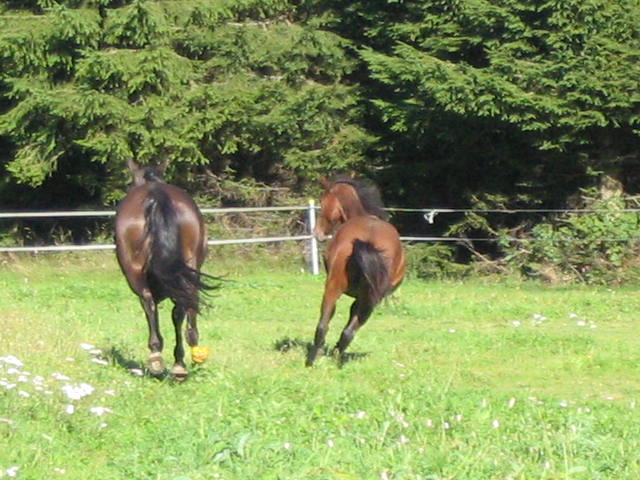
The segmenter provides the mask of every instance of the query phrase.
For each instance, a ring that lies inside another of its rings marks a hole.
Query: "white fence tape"
[[[236,239],[210,239],[207,245],[255,244],[260,243],[268,243],[288,241],[308,241],[311,253],[310,269],[313,274],[318,274],[320,270],[319,265],[318,245],[316,239],[310,234],[315,225],[316,211],[315,202],[310,200],[307,206],[254,207],[205,208],[201,208],[202,214],[220,214],[283,211],[307,211],[307,221],[310,227],[310,233],[303,235],[246,238]],[[87,217],[111,217],[115,215],[115,210],[89,210],[87,211],[50,211],[28,212],[0,212],[0,219],[17,219]],[[33,253],[48,252],[108,250],[116,249],[114,244],[89,244],[87,245],[54,245],[32,246],[10,246],[6,247],[0,246],[0,253],[16,253],[29,252]]]
[[[319,274],[319,261],[318,242],[312,234],[316,221],[316,213],[317,207],[312,199],[306,206],[246,207],[211,208],[201,208],[202,214],[217,214],[240,213],[286,211],[306,211],[309,233],[302,235],[270,237],[261,237],[234,239],[209,239],[208,245],[219,245],[268,243],[288,241],[309,241],[310,258],[310,269],[313,274]],[[597,213],[602,210],[583,209],[567,210],[535,209],[501,210],[481,210],[437,208],[425,209],[403,208],[388,208],[389,211],[422,213],[427,223],[433,223],[435,215],[439,213],[467,213],[471,212],[484,213]],[[49,211],[27,212],[0,212],[0,219],[88,217],[110,217],[116,215],[114,210],[88,210],[86,211]],[[109,250],[116,249],[114,244],[89,244],[87,245],[56,245],[34,246],[18,246],[0,247],[0,253],[23,252],[51,252],[74,251]],[[477,241],[491,241],[496,239],[480,238],[476,239],[449,237],[425,237],[401,236],[401,240],[411,242],[454,242]],[[640,209],[622,209],[618,212],[640,212]],[[607,239],[614,242],[616,239]]]

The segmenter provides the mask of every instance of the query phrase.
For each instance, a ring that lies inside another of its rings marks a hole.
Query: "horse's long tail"
[[[388,268],[381,250],[375,247],[372,243],[363,241],[356,239],[353,243],[353,252],[351,256],[350,261],[356,270],[355,275],[359,273],[365,282],[365,286],[368,291],[368,296],[374,306],[378,304],[390,290],[390,277]]]
[[[178,218],[167,193],[160,188],[151,188],[145,203],[144,215],[146,224],[145,231],[145,239],[149,241],[150,255],[146,268],[164,295],[183,307],[198,310],[199,304],[199,291],[208,290],[215,288],[204,281],[204,274],[187,265],[183,256]]]

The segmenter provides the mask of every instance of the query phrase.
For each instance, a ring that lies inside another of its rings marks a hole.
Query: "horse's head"
[[[133,176],[133,186],[138,186],[151,181],[162,181],[167,164],[168,163],[166,159],[159,165],[155,166],[151,165],[138,165],[132,158],[127,159],[127,164]]]
[[[346,181],[330,182],[323,179],[322,183],[325,187],[325,191],[321,198],[321,211],[313,233],[318,240],[323,241],[330,235],[336,231],[338,227],[352,217],[367,214],[359,198],[358,193],[355,187]]]
[[[325,189],[324,193],[321,197],[321,212],[314,231],[314,236],[319,240],[324,240],[346,221],[354,217],[366,215],[372,215],[387,221],[387,214],[383,206],[379,191],[374,184],[363,179],[355,179],[348,177],[339,177],[333,181],[329,181],[323,178],[321,182]]]

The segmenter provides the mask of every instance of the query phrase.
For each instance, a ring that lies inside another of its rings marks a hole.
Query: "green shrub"
[[[452,245],[419,243],[406,246],[408,271],[410,275],[423,279],[461,278],[467,275],[470,269],[469,266],[458,263],[454,259],[455,249]]]
[[[639,266],[636,260],[640,251],[638,213],[628,209],[637,206],[636,199],[620,196],[605,200],[594,198],[588,194],[594,192],[586,191],[584,206],[578,211],[562,213],[537,224],[516,239],[511,232],[504,230],[500,233],[499,243],[505,255],[504,262],[508,265],[516,268],[528,275],[538,276],[550,281],[556,282],[579,281],[585,283],[619,283],[638,278]]]

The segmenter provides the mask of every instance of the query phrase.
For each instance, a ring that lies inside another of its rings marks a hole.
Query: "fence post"
[[[308,206],[308,222],[311,236],[310,240],[311,260],[311,272],[314,276],[319,274],[318,247],[318,243],[315,237],[313,232],[316,225],[315,201],[310,198]]]

